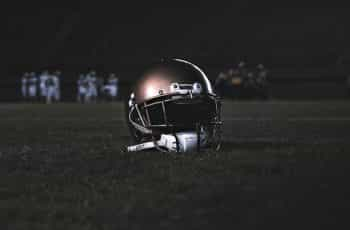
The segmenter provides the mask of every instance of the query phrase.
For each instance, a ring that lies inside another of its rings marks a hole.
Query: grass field
[[[350,101],[286,102],[282,101],[265,102],[223,102],[224,136],[222,151],[186,154],[167,154],[154,152],[125,153],[119,150],[130,142],[123,116],[122,104],[103,104],[89,105],[67,104],[43,105],[19,104],[0,104],[0,229],[200,229],[245,228],[314,229],[338,227],[347,222],[349,198],[350,106]]]

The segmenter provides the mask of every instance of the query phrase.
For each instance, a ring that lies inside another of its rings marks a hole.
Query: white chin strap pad
[[[160,140],[159,140],[155,142],[152,141],[126,147],[128,152],[132,152],[144,150],[151,149],[155,148],[157,146],[163,148],[168,151],[171,152],[176,152],[177,150],[177,144],[176,139],[174,135],[166,134],[162,134]],[[176,133],[176,136],[178,140],[179,146],[179,152],[185,152],[194,151],[198,148],[197,147],[198,136],[196,132],[179,132],[181,133]],[[206,144],[206,138],[204,133],[201,133],[200,138],[201,139],[200,143],[200,147],[204,147]]]

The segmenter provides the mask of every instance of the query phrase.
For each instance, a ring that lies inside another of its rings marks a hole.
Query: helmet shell
[[[171,88],[172,84],[187,85],[196,85],[200,84],[202,94],[214,94],[211,84],[204,72],[197,66],[187,61],[180,59],[167,59],[153,65],[146,69],[141,75],[140,79],[136,83],[133,88],[133,95],[136,103],[138,104],[161,96],[168,95],[172,94]]]

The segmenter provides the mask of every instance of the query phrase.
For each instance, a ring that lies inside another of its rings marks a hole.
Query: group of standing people
[[[61,71],[57,70],[51,73],[45,69],[41,74],[37,74],[34,72],[28,72],[24,73],[21,79],[21,89],[22,97],[24,101],[33,102],[45,102],[48,104],[55,102],[59,102],[61,97],[60,92],[60,83]]]
[[[37,74],[34,72],[28,72],[24,73],[21,79],[21,93],[24,102],[40,102],[49,104],[53,103],[60,102],[61,98],[61,89],[60,85],[61,75],[61,71],[57,70],[53,72],[49,72],[48,70],[44,70],[41,74]],[[101,100],[106,101],[115,101],[118,97],[119,86],[118,88],[119,78],[113,73],[109,74],[107,79],[97,75],[96,71],[92,70],[85,74],[80,74],[77,83],[77,102],[82,103],[93,103]]]
[[[215,81],[215,86],[216,90],[220,95],[224,97],[245,98],[253,98],[255,97],[265,99],[268,97],[268,78],[267,80],[268,71],[263,64],[259,64],[254,68],[248,68],[244,61],[240,61],[236,67],[232,67],[225,71],[220,72],[218,76]]]
[[[115,73],[110,73],[106,81],[103,77],[97,76],[96,72],[93,70],[86,74],[80,74],[79,78],[77,81],[77,102],[82,103],[96,103],[98,99],[102,99],[106,101],[115,101],[118,96],[118,91],[119,87],[118,86],[119,80]]]

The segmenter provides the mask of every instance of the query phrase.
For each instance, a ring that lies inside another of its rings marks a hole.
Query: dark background
[[[79,73],[94,69],[101,74],[116,72],[119,76],[122,84],[128,85],[131,79],[135,78],[144,65],[161,57],[176,57],[188,59],[201,66],[213,80],[220,71],[235,64],[240,60],[244,60],[252,67],[261,62],[270,70],[269,78],[272,84],[272,91],[276,97],[296,97],[323,98],[344,97],[346,93],[345,81],[347,73],[347,65],[350,61],[348,43],[350,36],[349,28],[350,24],[347,7],[326,5],[289,5],[266,3],[257,4],[237,2],[217,3],[191,2],[183,3],[178,1],[168,2],[143,2],[131,1],[120,3],[87,3],[79,2],[67,4],[61,3],[26,3],[14,1],[1,7],[1,13],[4,17],[1,40],[0,100],[15,100],[19,98],[18,82],[23,72],[28,71],[40,72],[45,69],[53,70],[60,69],[63,73],[63,100],[73,99],[76,79]],[[297,84],[300,90],[297,95],[293,87]],[[309,84],[316,88],[310,91]]]

